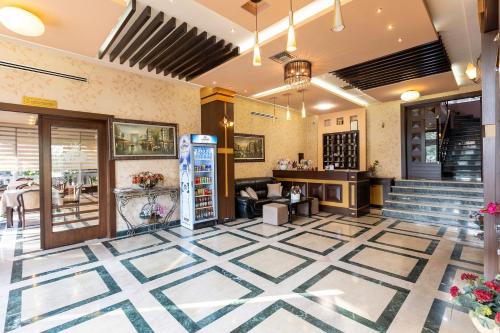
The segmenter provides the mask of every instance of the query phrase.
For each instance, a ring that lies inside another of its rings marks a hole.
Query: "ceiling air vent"
[[[258,112],[251,112],[250,114],[253,116],[265,118],[270,119],[276,118],[277,119],[279,118],[272,116],[274,115]]]
[[[286,51],[283,51],[268,58],[280,64],[284,64],[296,58],[295,57],[295,56],[291,54]]]

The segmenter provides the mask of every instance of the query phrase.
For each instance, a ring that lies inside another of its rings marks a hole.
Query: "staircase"
[[[478,228],[470,217],[470,214],[476,212],[483,207],[483,184],[475,182],[441,181],[417,180],[396,180],[388,199],[386,200],[382,211],[384,216],[405,220],[410,220],[442,224],[472,228]]]
[[[442,171],[443,179],[448,179],[462,181],[473,181],[480,182],[482,179],[482,158],[481,135],[481,124],[480,119],[469,116],[463,116],[457,115],[454,122],[455,126],[451,131],[447,142],[444,146],[444,157]]]

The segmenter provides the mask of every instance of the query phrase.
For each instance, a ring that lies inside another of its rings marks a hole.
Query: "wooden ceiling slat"
[[[216,40],[216,36],[212,36],[208,39],[204,40],[193,48],[191,50],[181,57],[172,62],[166,67],[164,71],[164,75],[167,75],[171,73],[175,73],[177,69],[181,68],[185,65],[189,63],[193,63],[196,58],[202,53],[209,49],[210,46],[214,45]]]
[[[187,77],[185,80],[190,81],[195,78],[206,72],[207,72],[233,58],[239,55],[239,48],[237,47],[232,50],[232,51],[213,61],[205,67]]]
[[[370,89],[378,87],[418,78],[450,71],[451,65],[440,37],[438,40],[369,61],[334,71],[332,73],[349,84],[362,90]]]
[[[181,80],[186,75],[182,76],[182,75],[188,72],[202,61],[208,56],[210,55],[217,50],[224,46],[225,42],[224,40],[220,40],[220,41],[208,47],[207,48],[204,52],[200,52],[190,63],[185,63],[175,70],[172,75],[173,75],[174,77],[178,75]]]
[[[174,46],[175,50],[162,60],[156,67],[156,73],[158,74],[163,71],[166,67],[170,65],[174,62],[189,56],[193,51],[196,47],[198,45],[207,39],[207,33],[206,31],[193,38],[190,40],[185,42],[181,45],[178,46],[180,47]]]
[[[183,73],[179,75],[180,80],[181,79],[190,75],[190,74],[195,72],[206,65],[210,60],[211,59],[217,58],[227,53],[231,50],[232,46],[232,44],[231,43],[226,45],[222,48],[216,49],[212,52],[209,54],[204,54],[200,60],[195,64],[189,68],[186,69]]]
[[[191,43],[193,39],[195,39],[197,35],[198,29],[195,27],[188,32],[174,42],[168,47],[161,52],[155,59],[148,64],[148,71],[152,71],[155,67],[156,68],[167,59],[169,59],[172,54],[177,54],[178,49],[184,50],[184,46]]]
[[[127,49],[120,57],[120,64],[125,63],[132,54],[156,31],[164,22],[164,18],[165,16],[163,12],[159,12],[155,17],[150,23],[141,33]]]
[[[100,48],[98,52],[98,59],[102,59],[107,52],[118,37],[121,32],[125,27],[136,11],[136,0],[131,0],[128,5],[126,10],[120,18],[118,22],[111,31]]]
[[[138,62],[156,45],[162,40],[168,36],[174,29],[176,25],[176,18],[172,17],[168,22],[164,24],[158,32],[150,39],[146,43],[131,59],[129,63],[130,67],[132,67]]]
[[[177,40],[186,33],[187,29],[187,23],[184,22],[178,27],[166,38],[147,55],[139,62],[139,68],[142,69],[147,65],[153,61],[161,54],[163,50],[167,49]]]
[[[136,20],[135,20],[131,26],[115,47],[110,54],[110,61],[113,62],[123,50],[130,42],[135,36],[151,17],[151,7],[147,5],[144,9]]]

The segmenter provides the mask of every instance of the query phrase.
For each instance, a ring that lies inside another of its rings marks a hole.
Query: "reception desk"
[[[288,189],[292,186],[299,186],[305,195],[318,198],[321,210],[329,212],[357,217],[364,214],[369,213],[370,197],[370,185],[367,172],[363,171],[348,170],[344,171],[303,171],[273,170],[273,177],[282,183],[284,189]]]

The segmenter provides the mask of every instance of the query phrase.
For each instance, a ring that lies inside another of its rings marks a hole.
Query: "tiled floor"
[[[452,284],[460,284],[459,277],[464,271],[479,272],[483,269],[481,243],[473,238],[475,231],[386,219],[375,215],[355,218],[322,213],[311,218],[302,217],[289,224],[277,227],[262,224],[260,219],[236,221],[192,233],[180,227],[121,239],[93,241],[48,251],[39,251],[38,229],[0,231],[0,323],[6,332],[196,332],[261,332],[265,333],[286,332],[405,332],[476,332],[466,314],[458,306],[453,309],[447,291]]]

